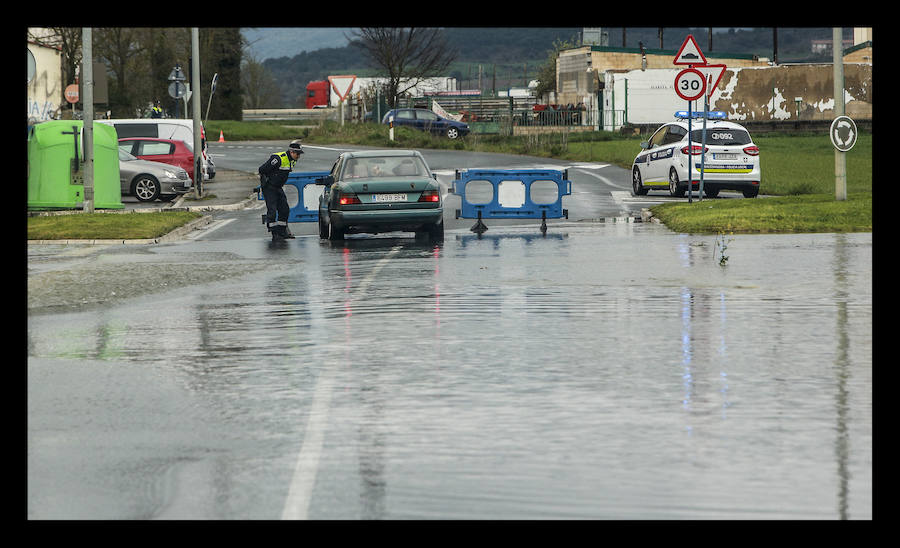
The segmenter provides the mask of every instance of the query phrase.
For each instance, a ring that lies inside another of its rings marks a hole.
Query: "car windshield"
[[[119,148],[118,151],[119,160],[124,161],[130,161],[137,160],[137,158],[124,150],[121,148]]]
[[[428,176],[428,170],[420,158],[415,156],[401,156],[395,157],[387,156],[385,157],[355,158],[349,159],[344,168],[344,179],[380,177],[407,176]]]
[[[706,133],[706,143],[712,145],[729,146],[750,144],[752,141],[750,135],[746,130],[734,128],[707,128]],[[698,130],[691,130],[692,141],[698,143],[702,142],[702,129]]]

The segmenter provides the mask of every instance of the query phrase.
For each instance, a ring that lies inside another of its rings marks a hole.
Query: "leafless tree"
[[[425,79],[442,75],[456,58],[456,51],[449,46],[441,29],[433,28],[411,28],[363,27],[354,32],[348,37],[354,45],[360,47],[373,63],[383,71],[388,80],[385,91],[390,106],[395,108],[398,97]]]

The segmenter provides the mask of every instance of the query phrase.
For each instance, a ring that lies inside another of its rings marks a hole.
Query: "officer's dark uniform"
[[[267,207],[266,225],[272,236],[273,241],[293,237],[289,232],[287,220],[290,210],[283,187],[293,167],[303,152],[302,145],[298,139],[290,143],[286,151],[272,154],[268,160],[259,167],[261,188]],[[294,153],[299,154],[295,159]]]

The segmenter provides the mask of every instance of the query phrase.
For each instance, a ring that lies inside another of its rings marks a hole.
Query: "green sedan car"
[[[439,183],[418,151],[410,150],[349,151],[342,153],[333,166],[328,176],[318,180],[317,184],[326,185],[319,202],[319,230],[321,239],[342,240],[346,234],[363,233],[375,234],[399,231],[414,232],[417,237],[428,237],[434,241],[442,241],[444,234],[442,197]]]

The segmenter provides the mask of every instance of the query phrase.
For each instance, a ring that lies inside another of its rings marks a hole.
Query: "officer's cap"
[[[293,150],[299,153],[304,153],[302,145],[301,140],[298,139],[291,142],[288,148],[289,151]]]

